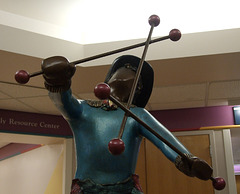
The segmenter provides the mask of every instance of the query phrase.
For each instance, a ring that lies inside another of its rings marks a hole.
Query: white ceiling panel
[[[208,106],[222,106],[231,105],[230,103],[229,105],[228,99],[224,99],[223,97],[223,99],[219,99],[211,100],[209,99],[207,100],[205,105]]]
[[[37,96],[45,96],[47,95],[47,91],[43,88],[31,87],[25,85],[15,84],[0,83],[0,90],[1,92],[14,98],[30,97]]]
[[[205,101],[184,101],[180,102],[176,102],[162,103],[149,103],[147,107],[147,110],[160,110],[177,109],[189,108],[204,107],[205,105]]]
[[[30,112],[38,112],[38,110],[37,110],[31,106],[30,106],[26,104],[24,104],[18,100],[14,99],[8,99],[6,100],[0,100],[0,109],[13,110],[17,111]]]
[[[218,99],[227,98],[225,99],[232,98],[236,98],[240,96],[240,81],[238,80],[234,81],[218,82],[209,83],[209,99]]]
[[[52,102],[48,96],[41,96],[37,97],[38,96],[31,98],[23,98],[19,99],[19,102],[21,102],[26,105],[30,107],[40,113],[52,114],[56,115],[60,115],[60,113]]]
[[[7,99],[11,98],[11,97],[0,91],[0,99]]]
[[[206,84],[194,84],[192,85],[184,85],[174,86],[164,87],[154,88],[150,99],[150,103],[158,103],[156,102],[165,103],[175,102],[194,101],[205,100],[206,88]]]

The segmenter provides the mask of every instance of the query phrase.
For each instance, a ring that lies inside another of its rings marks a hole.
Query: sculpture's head
[[[125,55],[116,59],[113,63],[106,77],[105,82],[106,83],[111,87],[111,95],[112,95],[120,101],[123,102],[127,102],[129,97],[130,93],[134,80],[136,72],[140,62],[140,58],[130,55]],[[137,86],[132,105],[133,104],[139,107],[145,107],[150,97],[152,90],[153,85],[154,73],[152,68],[151,65],[146,62],[144,62],[142,69]]]

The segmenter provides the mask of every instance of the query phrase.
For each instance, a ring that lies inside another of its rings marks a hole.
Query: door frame
[[[216,130],[199,130],[189,131],[173,132],[173,133],[176,137],[178,136],[201,135],[209,135],[210,147],[210,152],[212,163],[213,173],[213,177],[216,177],[220,175],[218,174],[224,174],[224,178],[226,182],[226,186],[224,190],[220,191],[214,190],[216,194],[237,194],[235,177],[234,174],[234,166],[232,148],[230,129],[220,129],[220,130],[216,128]],[[220,158],[219,149],[224,148],[220,151],[223,151],[225,157],[224,158],[224,164],[226,165],[223,165],[219,158]]]

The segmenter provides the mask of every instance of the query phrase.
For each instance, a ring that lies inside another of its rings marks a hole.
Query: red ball
[[[158,26],[160,22],[160,18],[156,15],[151,15],[148,20],[148,21],[151,26],[153,25],[154,27]]]
[[[181,37],[181,32],[177,29],[173,29],[169,32],[169,36],[172,41],[178,41]]]
[[[25,84],[29,81],[30,77],[29,73],[23,70],[19,70],[21,71],[16,72],[15,76],[15,80],[19,83],[21,84]]]
[[[125,144],[124,143],[121,139],[117,138],[112,139],[109,143],[108,146],[108,148],[109,150],[112,155],[120,155],[123,151],[124,153],[125,148]]]
[[[212,181],[213,187],[217,190],[223,190],[224,189],[226,184],[224,179],[220,177],[216,177],[215,179],[214,177],[213,183]]]
[[[104,83],[101,83],[97,85],[94,89],[94,93],[96,97],[102,100],[107,99],[109,98],[111,89],[110,88],[108,84]]]

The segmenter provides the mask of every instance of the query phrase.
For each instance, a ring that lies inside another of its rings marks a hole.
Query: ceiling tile
[[[27,97],[48,95],[48,93],[46,89],[42,88],[31,87],[23,85],[14,84],[0,83],[0,89],[3,93],[8,95],[14,98],[18,98]]]
[[[8,99],[6,100],[0,100],[0,109],[13,110],[17,111],[30,112],[37,112],[37,110],[24,104],[17,100],[13,99]]]
[[[216,99],[231,98],[235,98],[240,97],[240,81],[238,80],[234,81],[218,82],[214,82],[209,85],[209,99]]]
[[[165,103],[157,103],[155,104],[149,103],[149,107],[151,107],[151,110],[160,110],[175,109],[190,108],[203,107],[205,106],[205,102],[203,101],[184,101],[186,102],[181,102]]]
[[[12,98],[7,95],[0,91],[0,99],[7,99]]]
[[[240,97],[238,98],[228,99],[228,105],[240,105]]]
[[[23,98],[19,99],[19,101],[31,107],[32,107],[40,113],[43,113],[56,115],[60,115],[60,113],[48,96],[43,96],[41,97],[25,98]]]
[[[150,103],[165,103],[178,102],[191,101],[204,100],[205,98],[206,88],[206,84],[195,84],[191,85],[182,85],[176,86],[162,87],[154,88],[150,99]]]
[[[208,100],[207,102],[207,106],[220,106],[229,105],[228,102],[228,100],[226,99],[218,99],[216,100]]]

